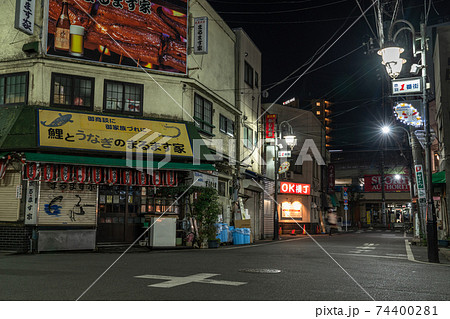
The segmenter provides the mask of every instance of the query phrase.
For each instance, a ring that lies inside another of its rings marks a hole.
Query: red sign
[[[305,195],[310,195],[310,184],[304,184],[288,182],[280,182],[280,193],[294,194]]]
[[[335,167],[333,164],[329,164],[328,167],[328,193],[330,193],[334,192],[335,182]]]
[[[266,116],[266,138],[275,138],[275,128],[277,116],[276,114],[269,114],[267,115]]]
[[[384,188],[385,192],[410,192],[409,181],[409,175],[398,175],[399,179],[395,178],[396,175],[386,174],[385,179]],[[381,184],[382,184],[380,175],[365,175],[364,178],[364,188],[365,192],[381,192]]]

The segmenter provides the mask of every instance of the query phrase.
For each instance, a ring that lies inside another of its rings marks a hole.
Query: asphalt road
[[[409,301],[450,300],[450,264],[430,264],[413,261],[414,256],[408,252],[403,233],[381,231],[341,234],[330,236],[316,235],[313,240],[305,236],[289,238],[278,242],[267,242],[246,246],[227,246],[216,249],[155,251],[127,253],[96,282],[100,275],[119,257],[119,253],[72,252],[68,253],[45,253],[30,255],[0,255],[0,300],[143,300],[147,301],[164,300],[192,300],[196,301],[219,300],[286,300],[309,301],[339,300],[348,301]],[[252,273],[264,269],[269,269],[275,273]]]

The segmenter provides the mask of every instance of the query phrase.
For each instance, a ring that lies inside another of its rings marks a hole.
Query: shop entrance
[[[97,242],[131,243],[138,237],[143,230],[142,226],[143,221],[140,215],[141,197],[141,187],[131,186],[113,186],[101,185],[99,191],[99,204],[98,219]]]

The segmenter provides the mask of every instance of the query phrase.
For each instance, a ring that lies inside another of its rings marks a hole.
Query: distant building
[[[266,166],[266,177],[270,179],[272,183],[268,182],[267,193],[273,194],[276,190],[278,193],[278,202],[280,206],[279,217],[280,228],[283,233],[291,233],[294,229],[297,233],[302,230],[299,225],[304,226],[308,232],[316,233],[321,230],[321,225],[324,220],[325,213],[329,206],[326,193],[326,165],[328,156],[325,147],[325,132],[321,123],[311,111],[303,110],[277,104],[263,104],[263,109],[269,114],[275,114],[277,118],[278,131],[284,136],[292,134],[297,137],[297,145],[291,150],[283,139],[278,140],[280,146],[276,149],[273,142],[266,139],[266,152],[265,156]],[[292,151],[291,157],[279,157],[279,166],[289,162],[289,170],[278,175],[278,184],[276,188],[272,180],[279,169],[274,166],[275,150],[281,151],[283,150]],[[266,195],[265,202],[265,225],[273,224],[273,216],[275,207],[271,204],[271,196]],[[273,226],[266,229],[267,235],[273,234]],[[311,158],[299,157],[300,153],[309,154]]]

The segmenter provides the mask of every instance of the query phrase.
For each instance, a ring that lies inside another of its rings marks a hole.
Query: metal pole
[[[433,199],[432,170],[431,159],[432,161],[431,152],[430,116],[429,113],[429,109],[427,101],[426,74],[426,47],[425,28],[425,24],[421,23],[420,27],[421,43],[422,76],[422,91],[423,107],[425,112],[424,123],[426,134],[426,147],[425,154],[426,152],[427,186],[427,210],[426,214],[427,224],[427,236],[428,262],[439,263],[439,257],[437,239],[437,226],[435,209]]]
[[[275,204],[274,213],[274,229],[273,240],[279,240],[278,227],[279,227],[278,208],[278,176],[278,126],[276,121],[275,126],[276,124],[275,131],[275,145],[274,150],[275,154],[274,169],[274,180],[275,184],[274,191],[274,206]]]
[[[384,157],[384,142],[383,144],[381,154],[381,184],[382,200],[381,217],[384,218],[384,226],[387,226],[386,205],[385,190],[385,181],[384,168],[385,164]]]

